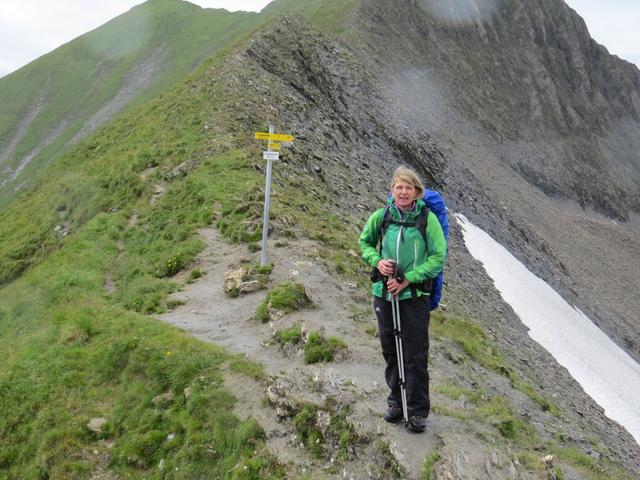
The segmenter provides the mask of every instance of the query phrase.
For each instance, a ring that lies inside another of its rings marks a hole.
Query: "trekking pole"
[[[401,393],[401,397],[404,422],[408,425],[408,415],[406,390],[405,374],[403,352],[403,346],[401,324],[399,299],[397,295],[392,297],[392,312],[397,358],[399,376]],[[400,276],[396,270],[396,280],[400,280],[401,274]]]

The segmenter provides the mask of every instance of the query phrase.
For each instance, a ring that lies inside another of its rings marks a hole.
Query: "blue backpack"
[[[448,244],[448,231],[449,225],[445,202],[441,195],[437,191],[425,189],[423,199],[428,208],[435,214],[442,228],[445,239]],[[443,271],[434,279],[434,283],[430,298],[430,310],[435,310],[438,306],[442,295],[443,281]]]
[[[442,229],[446,241],[448,242],[448,229],[449,225],[445,202],[439,192],[432,190],[425,189],[423,199],[427,207],[422,216],[417,219],[415,227],[419,229],[426,243],[427,239],[426,233],[428,210],[431,210],[437,217]],[[431,282],[430,297],[430,310],[435,310],[438,306],[442,295],[443,281],[443,271]],[[385,207],[381,227],[381,238],[391,220],[390,215],[388,212],[388,207]]]

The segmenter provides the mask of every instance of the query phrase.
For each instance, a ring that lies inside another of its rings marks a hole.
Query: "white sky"
[[[127,11],[142,0],[106,0],[98,2],[91,0],[60,0],[54,1],[32,0],[0,0],[0,77],[7,74],[80,35],[98,27],[118,15]],[[640,0],[612,0],[605,2],[598,0],[566,0],[585,20],[593,37],[608,48],[610,52],[635,63],[640,66]],[[224,8],[232,10],[260,11],[270,0],[192,0],[192,2],[207,8]]]
[[[559,364],[566,368],[588,395],[604,409],[605,415],[621,424],[635,439],[640,446],[640,365],[617,345],[582,313],[568,304],[546,283],[531,272],[502,246],[482,230],[471,223],[463,215],[455,214],[462,228],[465,243],[472,256],[480,261],[501,295],[527,327],[529,336],[551,354]]]

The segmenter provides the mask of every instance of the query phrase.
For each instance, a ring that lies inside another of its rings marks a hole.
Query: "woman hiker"
[[[383,356],[386,362],[385,379],[391,391],[388,397],[388,408],[384,416],[386,422],[396,423],[404,418],[393,318],[392,302],[396,296],[398,300],[404,365],[408,428],[413,432],[424,432],[430,408],[427,361],[429,344],[428,340],[430,280],[434,278],[443,270],[446,254],[446,241],[436,215],[428,210],[422,199],[424,188],[418,176],[413,170],[401,166],[394,173],[390,187],[392,193],[385,208],[380,208],[370,216],[361,234],[359,242],[363,257],[371,266],[377,269],[372,276],[373,283],[374,307],[377,318]],[[427,219],[425,233],[424,224]]]

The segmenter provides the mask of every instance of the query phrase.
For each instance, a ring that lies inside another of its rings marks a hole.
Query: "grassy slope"
[[[58,125],[66,121],[65,128],[56,139],[42,150],[13,185],[0,191],[0,206],[6,205],[13,196],[13,186],[36,175],[43,163],[64,149],[66,144],[88,119],[117,94],[128,75],[142,62],[161,49],[162,67],[153,74],[150,85],[135,96],[130,106],[137,105],[154,97],[172,86],[212,53],[249,32],[261,21],[259,15],[248,13],[232,13],[222,10],[204,10],[194,5],[173,0],[151,0],[114,19],[101,27],[74,40],[0,80],[0,102],[3,106],[0,116],[0,145],[7,146],[16,130],[21,118],[39,102],[41,109],[30,124],[9,161],[14,168],[21,159],[44,141]]]
[[[221,210],[229,224],[227,236],[240,236],[239,220],[252,217],[251,209],[239,214],[233,209],[257,189],[257,175],[243,150],[214,148],[204,126],[229,98],[206,73],[166,97],[112,124],[73,150],[47,172],[47,179],[4,213],[3,245],[25,242],[29,251],[40,251],[43,262],[0,290],[0,350],[6,360],[0,368],[0,478],[84,477],[100,466],[100,456],[89,453],[106,449],[98,440],[103,437],[115,440],[111,467],[135,476],[157,475],[161,459],[169,478],[191,478],[206,475],[250,478],[278,474],[279,468],[261,450],[261,431],[250,421],[241,424],[228,413],[233,399],[221,389],[221,363],[226,362],[250,372],[259,370],[229,356],[219,349],[191,340],[176,330],[135,312],[162,311],[166,294],[176,286],[164,277],[183,267],[201,247],[194,230],[213,221],[213,206]],[[184,160],[194,160],[195,169],[186,177],[168,177],[166,195],[151,205],[152,186]],[[104,434],[96,435],[86,428],[88,418],[103,415],[109,420]],[[49,228],[64,216],[72,232],[62,239]],[[151,399],[170,390],[176,397],[157,406]],[[110,296],[103,288],[107,277],[115,283],[118,292]],[[152,166],[158,169],[143,180],[139,174]],[[187,385],[192,391],[188,400],[182,392]],[[139,220],[128,222],[134,213]]]
[[[294,13],[299,13],[303,15],[321,30],[330,32],[343,33],[346,31],[345,26],[345,22],[357,4],[357,0],[308,0],[304,2],[297,0],[276,0],[266,6],[262,13],[270,17]]]
[[[0,478],[86,478],[97,469],[110,468],[134,478],[161,475],[171,478],[223,477],[256,478],[281,475],[280,467],[262,450],[262,432],[251,420],[242,423],[228,414],[233,400],[221,387],[222,368],[235,368],[259,377],[261,369],[187,337],[175,329],[150,319],[143,314],[165,310],[167,294],[177,287],[167,278],[186,265],[202,247],[194,232],[215,220],[230,240],[256,241],[260,232],[245,225],[260,218],[261,179],[249,158],[257,158],[258,145],[236,144],[227,133],[237,129],[228,113],[235,105],[234,92],[226,90],[222,81],[225,56],[219,54],[172,92],[104,127],[48,168],[45,176],[1,213],[0,250],[4,288],[0,289],[0,350],[5,360],[0,367]],[[87,420],[103,415],[109,422],[99,435],[87,429]],[[186,161],[190,166],[189,176],[173,175],[174,168]],[[151,203],[155,184],[166,184],[166,194]],[[114,442],[111,464],[105,465],[106,439]],[[52,227],[63,223],[70,233],[63,237]],[[171,391],[174,399],[152,401],[156,396]],[[117,287],[113,294],[104,285],[111,282]],[[191,389],[188,400],[183,393],[185,386]],[[208,129],[215,124],[217,136]]]

